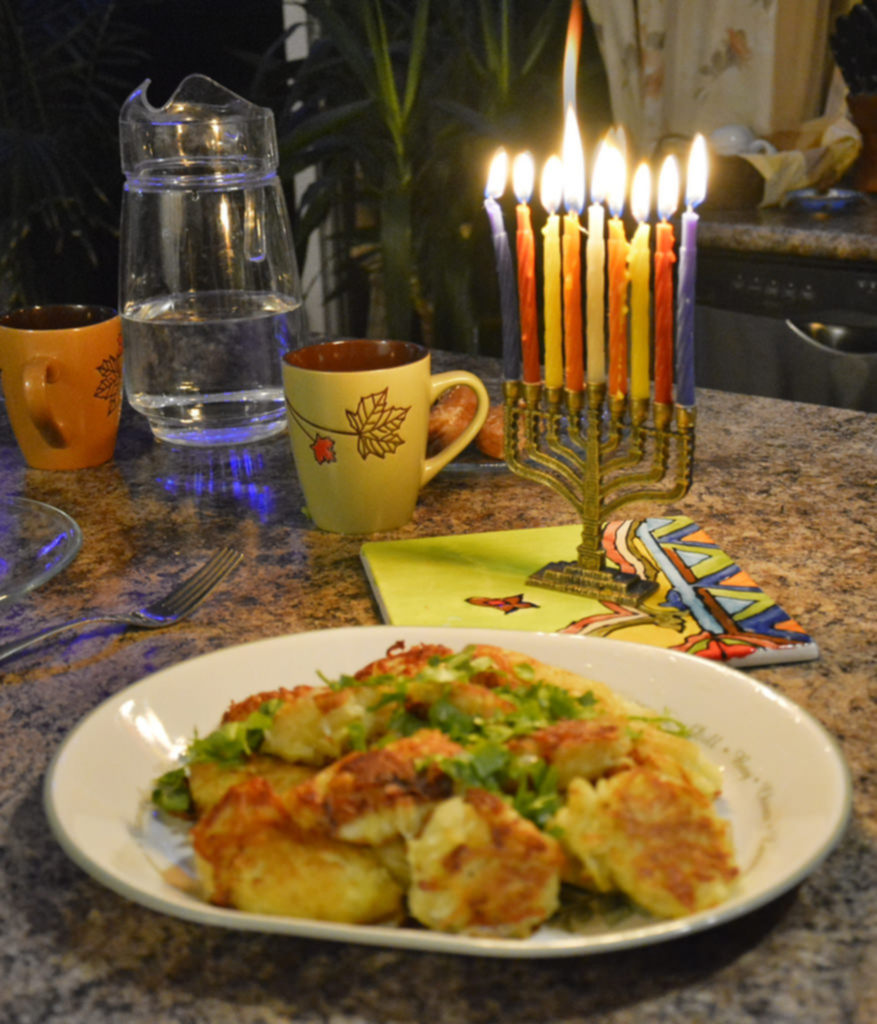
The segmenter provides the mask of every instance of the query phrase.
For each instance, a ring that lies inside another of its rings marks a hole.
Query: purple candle
[[[704,137],[699,134],[694,139],[689,158],[686,189],[686,200],[687,208],[681,219],[679,262],[676,313],[676,403],[691,408],[695,403],[694,316],[695,309],[696,252],[698,217],[693,209],[705,198],[706,184],[706,150]]]
[[[521,374],[521,350],[518,301],[515,270],[513,265],[501,207],[497,200],[504,192],[508,171],[508,158],[505,149],[499,149],[494,157],[489,172],[484,204],[491,225],[500,293],[502,330],[503,376],[509,380],[518,380]]]

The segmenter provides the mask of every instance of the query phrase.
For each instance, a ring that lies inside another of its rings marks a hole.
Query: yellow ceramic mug
[[[122,401],[121,389],[122,341],[120,317],[109,307],[74,305],[48,305],[20,309],[0,317],[0,371],[7,412],[18,444],[29,466],[41,469],[75,469],[98,465],[111,459],[114,450]]]
[[[461,370],[432,375],[429,351],[411,342],[346,339],[302,348],[284,355],[283,374],[291,445],[308,512],[318,528],[345,534],[365,534],[394,529],[410,521],[420,489],[456,456],[478,434],[490,406],[485,386],[475,375]],[[474,418],[461,435],[432,458],[426,455],[430,408],[442,393],[459,384],[473,389],[478,401]]]

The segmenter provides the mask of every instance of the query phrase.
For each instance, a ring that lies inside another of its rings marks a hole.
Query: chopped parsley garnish
[[[186,757],[189,762],[215,761],[225,763],[238,763],[261,747],[265,734],[273,723],[274,717],[283,702],[277,698],[265,702],[244,720],[239,722],[226,722],[202,739],[196,736],[190,745]]]
[[[185,768],[181,767],[168,771],[156,780],[151,797],[153,803],[161,809],[172,815],[185,816],[192,811],[192,800]]]
[[[653,716],[641,716],[629,715],[628,720],[632,722],[637,721],[652,724],[664,732],[682,738],[690,738],[692,734],[690,728],[679,720],[673,717],[665,715]]]
[[[212,761],[228,764],[237,764],[260,748],[277,712],[283,702],[277,698],[264,703],[241,722],[227,722],[202,739],[196,735],[184,756],[184,766],[170,770],[158,778],[152,792],[152,802],[162,810],[175,815],[187,815],[192,811],[193,806],[185,764]]]
[[[562,803],[558,788],[556,770],[541,759],[533,757],[516,757],[502,744],[486,739],[457,756],[439,759],[442,769],[464,788],[481,788],[498,794],[508,799],[517,812],[541,828],[545,827]]]
[[[555,768],[533,754],[517,755],[507,748],[508,741],[565,720],[593,718],[599,703],[592,690],[579,695],[539,678],[532,663],[515,664],[511,672],[501,669],[489,656],[466,650],[446,656],[434,655],[418,673],[411,677],[380,673],[364,680],[345,674],[334,680],[320,676],[330,689],[371,688],[377,692],[369,712],[388,711],[387,726],[375,743],[379,746],[429,727],[440,730],[464,749],[458,756],[437,759],[443,770],[462,788],[482,788],[504,796],[522,816],[544,829],[562,804]],[[241,722],[226,722],[203,739],[196,736],[187,752],[184,763],[211,761],[234,765],[259,750],[282,702],[271,699]],[[167,773],[156,781],[152,801],[171,814],[187,814],[192,806],[186,770],[183,766]],[[629,729],[636,722],[648,723],[676,736],[689,736],[686,726],[671,716],[629,716]],[[357,719],[347,727],[350,749],[364,752],[370,745],[365,722]],[[485,698],[483,709],[478,708],[477,690],[466,693],[466,707],[454,698],[459,685],[480,680]]]

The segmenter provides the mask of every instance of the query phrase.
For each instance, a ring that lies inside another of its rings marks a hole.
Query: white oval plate
[[[703,659],[621,641],[553,634],[443,628],[377,626],[344,628],[289,635],[217,651],[157,672],[108,699],[80,722],[60,746],[45,778],[44,801],[50,825],[66,853],[95,879],[129,899],[188,921],[231,928],[404,948],[496,957],[546,957],[583,955],[648,944],[686,935],[732,920],[779,896],[813,871],[839,841],[849,815],[851,794],[848,770],[833,739],[809,714],[746,674]],[[167,826],[146,808],[152,780],[175,763],[196,729],[203,735],[214,729],[229,702],[263,689],[319,682],[318,671],[331,678],[356,670],[398,641],[444,643],[457,650],[469,642],[496,643],[604,682],[633,699],[688,723],[724,773],[723,808],[731,820],[742,875],[734,898],[714,909],[671,921],[638,917],[575,934],[547,924],[526,940],[472,938],[407,927],[347,925],[241,912],[212,906],[164,880],[194,874],[185,835]]]

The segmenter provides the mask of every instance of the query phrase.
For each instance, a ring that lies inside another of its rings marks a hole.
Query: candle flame
[[[607,159],[608,171],[608,180],[606,185],[607,199],[610,211],[613,217],[620,217],[624,208],[624,201],[627,182],[627,173],[626,162],[621,152],[613,143],[609,143],[607,147],[609,155]]]
[[[566,38],[563,69],[563,95],[564,109],[568,110],[571,106],[574,112],[577,108],[576,97],[576,82],[582,31],[582,11],[581,0],[572,0]]]
[[[677,162],[673,155],[669,155],[665,158],[660,171],[658,185],[658,214],[661,220],[668,220],[677,210],[679,198],[679,174]]]
[[[703,135],[699,133],[694,138],[689,156],[686,185],[686,203],[690,208],[695,207],[703,201],[706,195],[707,165],[707,157],[706,142]]]
[[[519,203],[524,204],[529,202],[533,192],[535,173],[534,161],[531,152],[521,152],[514,158],[512,175],[514,192]]]
[[[627,162],[629,146],[628,142],[627,133],[623,125],[618,124],[612,126],[607,133],[607,137],[612,144],[619,150],[625,163]]]
[[[591,184],[591,198],[594,203],[602,203],[606,197],[611,174],[612,162],[611,143],[605,138],[600,145],[597,154]]]
[[[553,155],[547,160],[543,169],[541,181],[541,202],[546,211],[550,214],[555,214],[560,205],[562,195],[563,177],[563,165],[559,156]]]
[[[490,166],[485,191],[485,196],[495,199],[501,197],[505,190],[508,174],[508,154],[504,148],[500,148],[494,156]]]
[[[636,220],[641,223],[648,220],[651,202],[651,173],[648,163],[642,162],[638,167],[634,176],[631,193],[631,210]]]
[[[571,105],[567,110],[563,143],[563,195],[567,211],[580,213],[584,205],[585,193],[585,174],[584,153],[579,128],[574,109]]]

